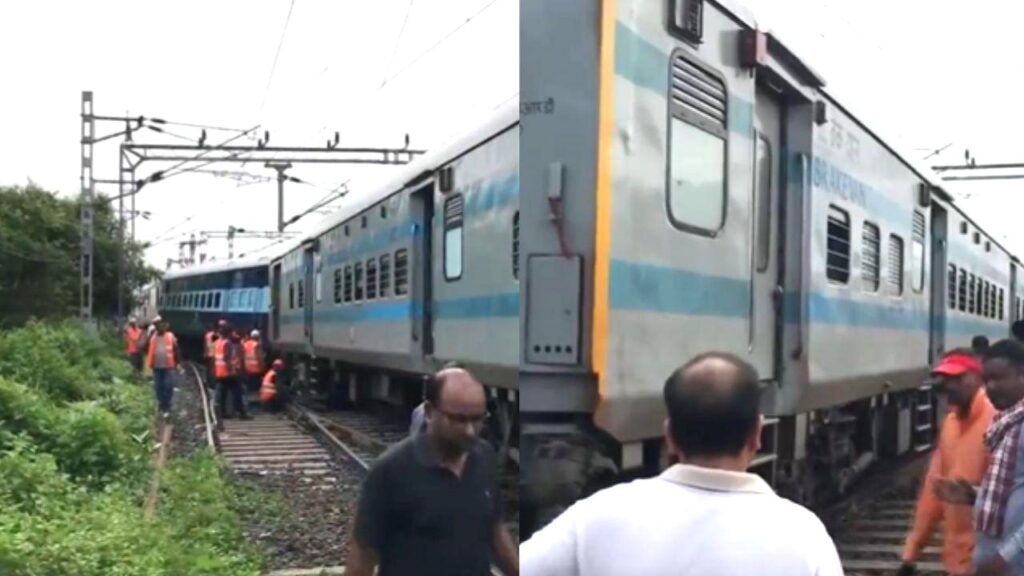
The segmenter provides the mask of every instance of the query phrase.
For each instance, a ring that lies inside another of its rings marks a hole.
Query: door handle
[[[777,285],[772,291],[772,295],[773,303],[777,311],[781,309],[783,303],[784,295],[784,290],[781,285]]]

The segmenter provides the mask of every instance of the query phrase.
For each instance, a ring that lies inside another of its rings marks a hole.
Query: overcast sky
[[[480,117],[518,92],[518,0],[238,0],[157,2],[35,0],[0,4],[0,184],[23,184],[29,179],[64,194],[78,194],[80,90],[94,90],[96,113],[156,116],[178,121],[246,128],[259,124],[271,131],[273,145],[320,145],[338,129],[342,146],[401,146],[406,132],[416,148],[430,148],[473,126]],[[743,0],[765,27],[776,31],[826,79],[829,89],[855,113],[918,159],[949,143],[947,150],[927,163],[960,163],[967,147],[980,163],[1024,160],[1016,142],[1024,126],[1018,52],[1011,46],[1024,15],[1024,4],[993,0],[975,0],[966,11],[962,3],[925,1]],[[161,267],[178,252],[179,233],[226,229],[229,224],[267,231],[276,227],[276,183],[270,182],[239,186],[231,180],[196,173],[143,188],[136,208],[151,212],[151,219],[136,221],[139,239],[170,238],[148,252],[149,261]],[[1024,208],[1019,181],[950,185],[970,214],[1018,254],[1024,255],[1024,233],[1012,224]],[[317,186],[287,185],[285,218],[304,210],[344,180],[381,177],[394,168],[322,167],[298,166],[291,172]],[[97,144],[96,178],[117,178],[116,142]],[[273,175],[260,165],[220,164],[206,167]],[[225,258],[226,241],[211,240],[207,252]],[[267,244],[259,240],[236,242],[236,254]],[[145,135],[150,142],[178,142],[169,136]],[[294,229],[313,226],[320,216],[311,215]],[[174,126],[179,135],[197,136],[198,130]],[[118,129],[114,124],[99,125],[99,135]],[[144,164],[139,177],[160,167]],[[211,143],[231,133],[210,133]]]
[[[24,184],[29,179],[63,194],[79,193],[80,92],[93,90],[96,114],[158,117],[183,122],[245,128],[260,124],[271,132],[271,145],[321,146],[338,130],[341,146],[402,147],[407,132],[413,148],[431,148],[470,128],[474,122],[518,92],[518,0],[238,0],[154,2],[123,0],[90,0],[86,2],[34,0],[0,4],[0,184]],[[136,220],[137,238],[150,241],[173,227],[168,241],[149,250],[148,261],[164,269],[167,257],[178,257],[178,233],[206,230],[226,231],[229,224],[261,231],[277,228],[276,181],[238,186],[238,182],[205,174],[186,174],[142,189],[135,208],[151,212],[150,220]],[[316,185],[286,184],[285,219],[301,212],[343,181],[386,177],[396,167],[339,165],[326,167],[296,166],[290,173]],[[117,140],[96,144],[95,178],[117,179]],[[273,176],[260,162],[247,165],[219,164],[204,167]],[[222,259],[227,254],[226,240],[211,240],[206,251]],[[236,254],[267,244],[266,240],[236,241]],[[184,143],[172,137],[148,133],[136,139],[155,142]],[[169,164],[144,163],[137,174],[141,177]],[[197,137],[198,129],[167,126],[179,135]],[[120,130],[117,124],[100,123],[97,136]],[[295,229],[313,226],[321,217],[314,214],[303,219]],[[233,134],[208,132],[212,144]],[[116,187],[97,185],[98,190],[114,194]]]

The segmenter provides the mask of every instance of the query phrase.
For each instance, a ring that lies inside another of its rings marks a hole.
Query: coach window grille
[[[513,277],[518,280],[519,266],[519,235],[520,231],[519,222],[519,211],[517,210],[513,216],[512,239],[512,267]]]
[[[342,268],[341,267],[334,269],[333,280],[333,301],[337,304],[342,302]]]
[[[879,229],[876,225],[866,221],[863,226],[862,241],[862,255],[861,264],[863,285],[865,290],[871,292],[877,292],[880,284],[879,267],[880,243],[880,234]]]
[[[298,308],[304,308],[304,280],[299,280],[297,284],[297,304]]]
[[[985,316],[988,318],[994,318],[995,299],[994,286],[990,282],[986,281],[985,283],[986,293],[986,305]]]
[[[373,300],[377,298],[377,285],[378,280],[377,273],[377,265],[375,257],[367,260],[365,264],[366,268],[366,300]]]
[[[349,304],[352,300],[353,290],[353,280],[352,265],[346,265],[344,269],[344,302]]]
[[[892,233],[889,238],[888,286],[890,295],[897,296],[903,294],[904,258],[904,248],[903,239]]]
[[[289,309],[294,309],[295,307],[294,283],[289,283]]]
[[[400,296],[406,295],[408,291],[409,274],[408,267],[408,254],[407,249],[402,248],[395,252],[394,273],[395,295]]]
[[[727,143],[728,138],[727,115],[727,92],[724,80],[685,57],[682,51],[676,51],[671,58],[669,95],[670,121],[668,148],[669,168],[667,176],[667,202],[670,221],[679,229],[711,236],[715,236],[724,225],[726,208]]]
[[[967,274],[965,270],[961,268],[959,272],[959,277],[958,290],[959,294],[958,303],[958,310],[962,312],[967,311],[968,297],[967,298],[968,290],[968,285]]]
[[[463,231],[464,209],[464,195],[456,194],[446,200],[444,206],[444,271],[446,280],[457,280],[462,277],[463,263]]]
[[[827,242],[826,273],[829,280],[844,284],[848,282],[850,271],[850,219],[848,213],[830,204],[827,225]]]
[[[362,301],[364,297],[363,274],[363,265],[361,261],[354,264],[354,299],[357,301]]]
[[[384,298],[388,297],[390,289],[390,254],[385,254],[379,257],[379,298]]]
[[[957,269],[955,264],[948,264],[948,307],[951,309],[956,309],[957,305]]]
[[[923,291],[925,275],[925,235],[926,225],[925,216],[921,213],[915,211],[913,216],[912,239],[912,290],[919,293]]]
[[[1000,287],[998,293],[998,320],[1004,320],[1005,316],[1005,289],[1002,287]]]
[[[974,274],[970,274],[968,285],[968,314],[976,314],[976,299],[977,295],[976,288],[976,278]]]
[[[981,278],[979,277],[975,288],[977,292],[976,301],[976,309],[977,315],[982,316],[982,306],[983,290],[982,286],[983,282]]]

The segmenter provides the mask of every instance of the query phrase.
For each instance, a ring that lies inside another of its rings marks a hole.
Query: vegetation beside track
[[[170,460],[162,473],[157,514],[151,522],[144,519],[142,507],[151,475],[151,456],[156,447],[153,432],[154,407],[151,386],[134,375],[122,355],[116,334],[91,335],[70,323],[28,323],[24,328],[0,333],[0,511],[0,573],[13,576],[75,575],[79,576],[158,575],[257,575],[264,561],[244,540],[237,511],[246,499],[225,479],[216,457],[206,450]]]

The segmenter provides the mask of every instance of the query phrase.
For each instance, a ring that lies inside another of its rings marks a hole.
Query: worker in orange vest
[[[263,378],[259,393],[259,401],[264,408],[271,412],[279,412],[284,408],[285,402],[285,393],[279,381],[279,376],[285,367],[283,360],[277,358],[272,364],[271,368]]]
[[[137,324],[136,318],[130,316],[128,326],[126,327],[124,335],[125,341],[126,353],[135,372],[140,373],[142,369],[142,354],[140,348],[140,342],[142,335],[142,331]]]
[[[164,418],[168,418],[171,408],[174,382],[173,377],[180,354],[178,343],[174,334],[167,329],[167,323],[160,319],[153,337],[149,339],[147,357],[147,365],[153,373],[154,388],[159,410]]]
[[[246,394],[256,394],[260,387],[260,383],[264,368],[265,359],[259,331],[254,329],[249,336],[242,344],[244,353],[244,366],[246,385]]]
[[[213,388],[215,384],[213,361],[214,351],[214,346],[219,337],[218,329],[222,323],[227,324],[222,320],[216,323],[212,323],[210,329],[204,334],[204,342],[203,357],[206,368],[206,382],[208,387]]]
[[[218,418],[221,423],[226,417],[226,405],[228,401],[228,396],[232,396],[235,409],[241,419],[249,419],[242,394],[241,378],[244,368],[243,352],[238,331],[229,331],[225,324],[221,331],[223,337],[217,341],[214,350],[214,370],[217,383],[217,406]]]

